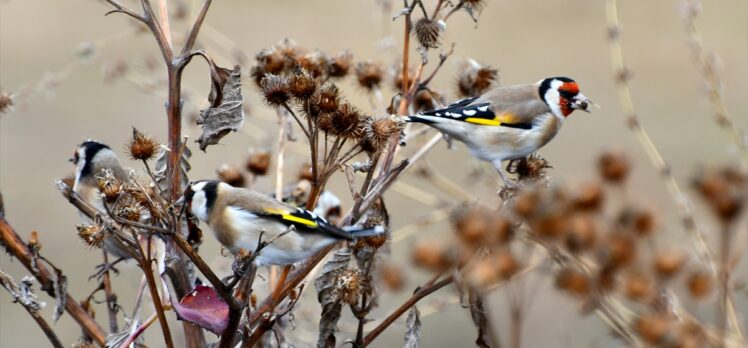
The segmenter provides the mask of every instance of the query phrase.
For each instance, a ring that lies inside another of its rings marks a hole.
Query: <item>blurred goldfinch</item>
[[[493,88],[479,97],[468,98],[458,101],[445,108],[425,112],[405,118],[409,122],[424,123],[465,144],[472,155],[482,160],[490,162],[495,166],[505,184],[510,185],[502,170],[502,161],[521,158],[533,153],[546,144],[556,135],[564,121],[574,110],[582,110],[588,112],[588,106],[593,103],[580,92],[577,84],[574,80],[564,77],[545,78],[537,83]]]
[[[254,261],[257,265],[284,265],[298,262],[327,246],[340,240],[352,240],[360,238],[381,235],[385,230],[379,226],[372,228],[339,228],[312,212],[283,203],[269,196],[249,189],[233,187],[220,181],[206,180],[191,183],[186,190],[183,198],[185,206],[191,214],[201,221],[208,223],[220,243],[235,255],[240,253],[242,249],[249,252],[255,252],[262,232],[262,241],[267,242],[285,232],[290,231],[265,247]]]

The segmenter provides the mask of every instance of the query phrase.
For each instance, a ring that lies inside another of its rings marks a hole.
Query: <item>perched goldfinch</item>
[[[490,162],[495,166],[505,184],[509,184],[502,170],[502,161],[521,158],[533,153],[546,144],[556,135],[566,117],[576,109],[586,111],[592,102],[580,92],[577,84],[574,80],[564,77],[545,78],[534,84],[517,85],[495,88],[478,97],[469,98],[458,101],[445,108],[425,112],[405,118],[409,122],[416,122],[428,124],[452,138],[465,143],[472,155],[482,160]]]
[[[183,203],[188,211],[199,220],[207,223],[212,229],[219,242],[233,254],[239,254],[242,249],[249,252],[255,252],[262,232],[261,241],[268,242],[287,231],[288,233],[276,239],[270,244],[263,248],[254,261],[258,266],[267,265],[285,265],[298,262],[327,246],[340,240],[348,240],[384,234],[384,229],[380,226],[372,228],[339,228],[312,212],[283,203],[271,197],[249,189],[233,187],[220,181],[206,180],[192,183],[186,189],[183,198]]]
[[[104,173],[104,170],[110,170],[115,178],[123,182],[127,182],[127,175],[124,169],[121,165],[115,153],[106,145],[92,140],[88,140],[79,145],[70,161],[76,165],[75,176],[75,181],[73,187],[73,191],[79,195],[83,200],[92,205],[101,212],[105,213],[102,197],[98,184],[98,177]],[[104,239],[103,247],[108,253],[120,259],[130,258],[130,254],[128,254],[112,237],[108,236]],[[83,224],[90,224],[92,220],[80,212],[80,219]]]

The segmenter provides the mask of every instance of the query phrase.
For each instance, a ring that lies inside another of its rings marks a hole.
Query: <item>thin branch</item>
[[[24,300],[22,292],[17,284],[15,284],[12,278],[0,269],[0,283],[11,295],[15,302],[19,303],[31,316],[50,341],[53,347],[58,348],[64,347],[62,343],[52,328],[43,317],[39,314],[39,310],[42,306],[33,298]]]
[[[205,0],[198,15],[195,20],[185,42],[180,55],[183,57],[187,56],[192,50],[194,46],[197,37],[208,10],[211,4],[212,0]]]
[[[109,262],[108,257],[106,250],[102,248],[102,252],[105,268],[102,279],[102,283],[105,294],[105,298],[109,319],[109,325],[111,333],[118,332],[117,311],[116,296],[113,292],[111,284],[110,275],[108,265]]]

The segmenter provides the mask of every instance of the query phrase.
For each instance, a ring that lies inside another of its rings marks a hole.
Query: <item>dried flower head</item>
[[[364,135],[367,146],[363,147],[370,152],[377,152],[385,148],[390,138],[394,133],[399,131],[399,126],[397,121],[390,117],[385,117],[376,119],[370,118],[366,119],[364,127]]]
[[[366,289],[368,281],[361,271],[358,270],[346,269],[337,278],[335,290],[341,300],[345,303],[353,305],[357,304],[361,295]]]
[[[692,297],[697,299],[701,299],[709,295],[714,287],[714,277],[707,271],[700,270],[692,273],[686,278],[686,283],[689,293]]]
[[[270,166],[271,156],[270,151],[251,151],[246,163],[246,170],[254,175],[258,176],[262,176],[266,175]]]
[[[645,342],[655,345],[660,345],[672,339],[674,334],[672,324],[665,316],[658,314],[648,314],[642,316],[635,321],[634,326],[638,333]]]
[[[598,258],[603,266],[603,267],[611,270],[615,270],[627,265],[634,259],[636,251],[636,245],[630,236],[617,233],[609,236],[603,241],[600,243],[600,247],[597,249],[598,253]]]
[[[222,164],[216,171],[218,177],[221,181],[230,185],[234,187],[245,187],[245,179],[242,173],[239,168],[232,166],[228,164]]]
[[[524,218],[528,218],[535,214],[539,207],[540,203],[540,194],[537,190],[529,189],[524,190],[520,191],[519,195],[515,198],[513,203],[514,212],[519,216]]]
[[[361,62],[356,65],[355,70],[356,77],[359,85],[367,90],[371,92],[375,89],[378,89],[380,85],[384,75],[384,69],[381,64],[375,62],[367,61],[365,62]]]
[[[291,95],[301,100],[306,100],[312,97],[316,91],[318,82],[306,69],[302,69],[293,74],[292,74],[288,80],[288,89]]]
[[[485,0],[461,0],[460,3],[465,10],[472,16],[477,13],[480,13],[483,9],[485,5]]]
[[[640,273],[633,273],[627,275],[624,279],[624,292],[625,296],[632,300],[643,302],[647,301],[654,295],[655,291],[652,285],[654,283],[652,279]]]
[[[479,96],[484,93],[498,81],[498,71],[495,69],[481,64],[471,59],[469,59],[464,65],[457,79],[457,92],[462,97],[474,97]]]
[[[655,219],[654,214],[644,209],[632,207],[628,207],[621,212],[618,218],[618,224],[624,229],[633,232],[639,236],[649,236],[655,229]]]
[[[450,267],[452,263],[452,259],[449,250],[445,245],[432,241],[432,242],[417,244],[412,250],[411,255],[411,259],[414,264],[432,271],[443,271]]]
[[[341,103],[336,111],[331,114],[331,125],[330,130],[332,135],[352,138],[356,136],[356,130],[359,125],[361,115],[357,109],[347,102]]]
[[[159,143],[152,138],[144,134],[133,127],[133,133],[128,145],[128,151],[132,159],[147,161],[153,158],[160,146]]]
[[[97,181],[99,190],[103,195],[106,201],[110,203],[116,201],[123,189],[122,183],[119,179],[115,177],[111,169],[103,169],[101,175],[97,177]]]
[[[340,104],[340,92],[337,86],[332,83],[325,83],[312,98],[311,108],[314,114],[331,113],[337,110]]]
[[[396,266],[391,264],[385,264],[379,267],[380,276],[382,281],[390,290],[395,291],[401,290],[405,286],[405,281],[401,267]]]
[[[287,78],[279,75],[267,74],[262,79],[260,84],[265,101],[267,104],[273,107],[284,107],[290,98],[289,87]]]
[[[510,161],[507,167],[507,172],[517,175],[519,181],[522,182],[526,181],[533,182],[545,179],[546,175],[546,169],[553,168],[545,159],[536,154],[531,154],[529,156]]]
[[[115,208],[113,212],[116,216],[130,221],[141,222],[149,218],[150,216],[150,212],[140,204],[136,203],[131,204],[126,204]]]
[[[581,272],[570,268],[563,269],[557,274],[555,283],[558,288],[567,292],[572,295],[583,296],[587,295],[591,289],[591,283],[588,276]]]
[[[598,168],[602,178],[611,183],[619,183],[625,180],[630,170],[630,161],[627,155],[620,151],[608,151],[600,155],[598,162]]]
[[[415,95],[413,102],[414,112],[421,112],[435,109],[436,108],[432,94],[432,92],[424,89],[425,90],[419,90]]]
[[[604,198],[604,193],[601,185],[594,183],[587,183],[577,192],[573,198],[573,204],[574,208],[584,211],[595,211],[601,208]]]
[[[510,252],[506,251],[501,251],[494,254],[488,255],[476,263],[474,267],[467,271],[466,277],[468,282],[473,286],[479,289],[485,289],[503,280],[510,279],[519,269],[519,264]]]
[[[657,275],[664,279],[670,278],[681,270],[686,260],[685,255],[681,251],[670,249],[668,250],[659,251],[655,254],[654,269]]]
[[[703,170],[694,178],[693,183],[695,187],[703,198],[708,204],[717,217],[724,223],[731,223],[739,216],[748,200],[748,176],[739,169],[730,167]]]
[[[300,180],[306,180],[311,182],[315,179],[313,176],[311,163],[305,162],[299,166],[297,177]]]
[[[352,65],[353,56],[350,52],[346,51],[342,51],[328,58],[327,67],[327,73],[329,77],[334,78],[342,78],[348,74]]]
[[[14,100],[14,96],[11,94],[4,92],[0,92],[0,114],[1,114],[8,111],[12,111],[13,107]]]
[[[416,22],[414,33],[419,43],[426,48],[437,48],[439,45],[439,38],[441,33],[444,29],[445,25],[443,21],[437,21],[426,18],[422,18]]]
[[[568,250],[574,253],[590,250],[595,245],[597,238],[597,230],[594,219],[590,216],[586,215],[573,215],[567,224],[567,229],[564,240],[564,243]]]
[[[266,48],[259,52],[255,57],[258,63],[258,70],[263,72],[263,74],[275,74],[277,75],[282,73],[286,67],[286,58],[282,52],[276,49],[272,48]]]
[[[89,246],[99,248],[102,244],[104,240],[105,234],[103,230],[99,226],[95,225],[81,225],[77,227],[78,235],[85,244]]]

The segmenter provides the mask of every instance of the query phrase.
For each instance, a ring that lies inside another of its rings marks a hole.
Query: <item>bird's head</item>
[[[551,109],[555,115],[562,118],[568,116],[575,110],[581,110],[589,113],[588,107],[594,104],[585,96],[580,92],[578,84],[572,79],[565,77],[551,77],[539,81],[539,95]]]
[[[220,182],[216,180],[202,180],[200,181],[190,182],[187,186],[181,198],[176,203],[177,205],[181,204],[184,209],[202,221],[208,221],[208,218],[210,211],[213,207],[217,198]]]
[[[98,170],[113,162],[116,163],[117,159],[116,154],[111,150],[109,146],[99,142],[91,140],[86,140],[77,147],[72,158],[68,160],[76,165],[76,177],[81,178],[97,174]]]

